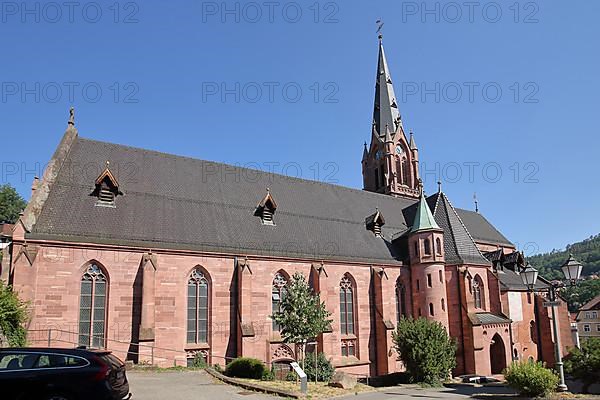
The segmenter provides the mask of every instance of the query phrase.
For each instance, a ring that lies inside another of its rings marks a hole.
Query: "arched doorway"
[[[499,334],[495,334],[492,339],[492,342],[490,346],[490,354],[491,370],[492,374],[501,374],[506,367],[506,359],[505,346],[503,340]]]

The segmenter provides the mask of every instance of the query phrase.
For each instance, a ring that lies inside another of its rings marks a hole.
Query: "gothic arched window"
[[[533,321],[530,321],[530,335],[531,341],[535,344],[539,343],[538,342],[537,333],[537,327],[535,321],[531,320]]]
[[[81,278],[80,289],[79,331],[79,337],[78,341],[79,345],[100,348],[105,346],[106,321],[107,305],[107,276],[103,269],[96,263],[91,263]]]
[[[403,184],[408,185],[409,185],[410,177],[410,173],[407,160],[408,159],[404,158],[402,160],[402,168]]]
[[[187,283],[187,343],[208,343],[209,309],[209,281],[206,275],[200,267],[196,267],[191,273]]]
[[[475,308],[479,308],[479,309],[483,308],[484,302],[484,297],[483,295],[484,291],[484,287],[483,282],[479,276],[480,275],[476,275],[475,278],[472,283],[474,304]]]
[[[342,339],[341,340],[341,355],[345,357],[356,356],[357,352],[357,339],[354,335],[356,330],[355,309],[355,305],[354,301],[355,297],[355,284],[353,279],[349,274],[345,274],[340,281],[340,323]]]
[[[427,255],[431,255],[431,243],[429,239],[425,239],[424,244],[424,254]]]
[[[441,255],[442,253],[441,239],[440,238],[436,238],[436,251],[437,255]]]
[[[285,296],[286,292],[286,287],[288,279],[282,272],[278,272],[275,276],[272,283],[272,315],[279,311],[281,306],[281,302]],[[280,331],[280,326],[273,319],[272,327],[273,331]]]
[[[340,282],[340,310],[341,332],[342,335],[349,335],[355,333],[354,320],[354,289],[351,277],[346,274],[343,277]]]
[[[396,307],[397,321],[401,321],[400,320],[402,316],[407,316],[406,307],[406,291],[405,287],[401,282],[399,277],[396,284]]]

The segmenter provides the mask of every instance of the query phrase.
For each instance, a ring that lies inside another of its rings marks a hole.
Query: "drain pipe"
[[[459,313],[461,332],[462,347],[463,367],[463,374],[466,374],[466,354],[464,342],[464,335],[463,312],[463,305],[461,291],[461,283],[460,285],[461,277],[461,272],[459,268],[457,268],[457,286],[459,305],[459,309],[460,313]]]

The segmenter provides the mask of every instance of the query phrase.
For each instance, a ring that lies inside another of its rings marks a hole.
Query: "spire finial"
[[[69,110],[69,117],[68,124],[72,126],[76,125],[75,124],[75,109],[72,105]]]
[[[108,169],[110,165],[110,161],[107,160],[106,163],[106,169]]]
[[[442,183],[439,179],[437,182],[438,186],[438,193],[441,193],[442,191]]]
[[[474,193],[473,196],[474,201],[475,205],[475,212],[479,213],[478,205],[478,201],[476,193]]]

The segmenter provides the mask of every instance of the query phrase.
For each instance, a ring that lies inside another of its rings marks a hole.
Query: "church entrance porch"
[[[489,350],[490,354],[491,372],[494,375],[501,374],[506,367],[506,360],[505,345],[502,338],[497,334],[495,334],[492,339],[492,342]]]

